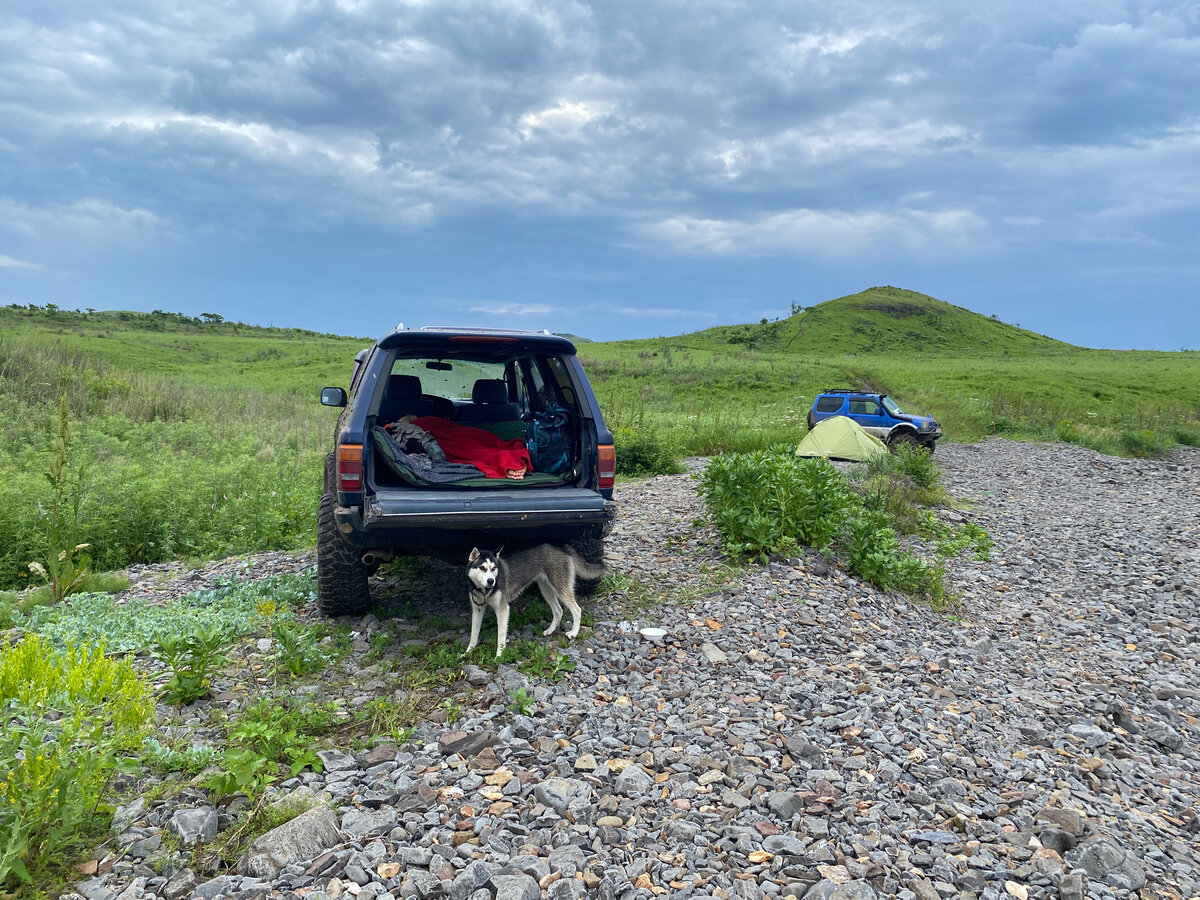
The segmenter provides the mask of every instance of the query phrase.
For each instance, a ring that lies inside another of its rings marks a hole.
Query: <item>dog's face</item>
[[[474,587],[482,593],[488,593],[495,587],[499,570],[498,562],[494,554],[473,548],[469,557],[468,578]]]

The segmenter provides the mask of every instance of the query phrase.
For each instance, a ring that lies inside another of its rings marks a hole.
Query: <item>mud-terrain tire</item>
[[[921,445],[916,435],[906,431],[892,436],[888,442],[888,448],[892,453],[896,453],[903,447],[908,447],[914,450],[918,449]]]
[[[583,561],[595,566],[604,566],[604,538],[579,538],[570,542],[570,546]],[[592,594],[602,581],[602,577],[598,578],[586,578],[579,576],[576,580],[576,593],[585,596]]]
[[[368,585],[368,567],[362,562],[361,552],[344,541],[337,530],[333,512],[333,496],[326,492],[319,501],[317,519],[317,603],[320,613],[327,616],[357,615],[367,611],[371,601]]]

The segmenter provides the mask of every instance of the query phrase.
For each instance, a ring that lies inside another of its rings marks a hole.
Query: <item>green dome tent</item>
[[[800,456],[857,461],[863,461],[888,452],[886,445],[880,440],[867,432],[853,420],[844,416],[834,416],[819,423],[798,445],[795,452]]]

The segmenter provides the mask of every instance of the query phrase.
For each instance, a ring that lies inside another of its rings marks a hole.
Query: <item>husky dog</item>
[[[488,605],[494,610],[497,621],[497,657],[501,656],[506,644],[510,606],[535,582],[552,612],[552,621],[543,634],[547,636],[553,634],[561,622],[564,604],[572,615],[572,626],[566,635],[573,640],[580,630],[581,609],[575,598],[575,581],[577,577],[598,578],[605,572],[603,566],[595,566],[583,560],[570,548],[545,544],[501,558],[499,550],[494,553],[473,548],[469,555],[468,576],[472,618],[468,653],[477,646],[485,609]]]

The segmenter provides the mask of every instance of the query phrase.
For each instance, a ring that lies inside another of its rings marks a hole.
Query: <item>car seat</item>
[[[422,385],[419,376],[400,374],[391,374],[388,379],[377,417],[380,422],[387,423],[395,421],[405,415],[425,416],[431,413],[431,404],[423,396]]]
[[[460,421],[467,424],[514,421],[520,419],[520,405],[509,401],[507,384],[501,379],[479,379],[473,384],[471,405],[462,407],[460,414]]]

